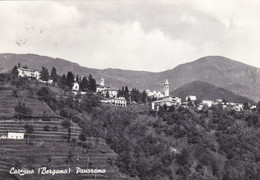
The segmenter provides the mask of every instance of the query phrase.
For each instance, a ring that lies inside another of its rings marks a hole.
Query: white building
[[[79,83],[76,81],[75,81],[72,86],[72,91],[79,91]]]
[[[24,133],[20,132],[8,132],[7,139],[16,139],[16,140],[20,139],[24,139]]]
[[[169,83],[167,79],[166,80],[164,86],[164,94],[165,96],[169,96]]]
[[[106,91],[110,90],[110,87],[105,86],[105,82],[104,78],[101,78],[100,81],[100,83],[96,85],[96,93],[100,93],[99,92],[103,94],[104,96],[106,93]]]
[[[119,90],[110,89],[108,90],[109,96],[110,98],[115,97],[117,97],[118,91]]]
[[[1,134],[0,139],[7,139],[7,136],[6,135],[2,135]]]
[[[105,81],[103,77],[102,79],[101,77],[99,85],[102,86],[106,85],[105,84]]]
[[[204,105],[206,105],[208,107],[212,107],[213,104],[214,106],[214,101],[210,100],[202,100],[201,104]]]
[[[22,68],[21,67],[17,68],[18,72],[18,76],[21,77],[26,77],[40,79],[40,72],[37,70],[30,69],[26,68]]]
[[[127,102],[125,98],[123,97],[118,97],[120,98],[115,98],[111,99],[111,104],[118,106],[125,107],[127,106]]]
[[[187,97],[186,95],[186,101],[190,100],[191,101],[196,101],[197,99],[197,97],[192,95],[188,95]]]
[[[147,89],[145,92],[146,92],[148,97],[160,98],[164,97],[164,93],[163,95],[160,91],[156,92],[158,91],[151,91]]]
[[[181,98],[175,97],[170,96],[169,93],[169,83],[167,79],[166,80],[164,86],[164,93],[163,97],[158,98],[158,100],[151,102],[151,109],[154,110],[159,110],[159,108],[165,105],[168,107],[181,105]]]

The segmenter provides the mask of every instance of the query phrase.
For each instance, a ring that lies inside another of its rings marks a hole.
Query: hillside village
[[[166,78],[163,88],[163,92],[150,90],[139,91],[136,87],[130,90],[125,86],[118,90],[105,85],[105,79],[101,78],[98,84],[90,74],[88,77],[74,76],[73,72],[58,76],[54,66],[50,74],[44,66],[41,71],[24,67],[19,64],[13,68],[9,74],[1,74],[0,79],[1,84],[0,89],[0,144],[3,148],[0,152],[3,156],[0,160],[0,175],[12,179],[25,179],[30,176],[10,175],[10,166],[35,171],[39,168],[44,167],[51,169],[59,168],[68,169],[75,169],[79,166],[86,169],[98,169],[101,173],[85,174],[65,176],[59,175],[63,179],[81,179],[146,180],[157,180],[166,175],[170,179],[185,177],[188,179],[217,180],[215,171],[222,174],[217,176],[224,176],[220,170],[214,170],[214,165],[209,163],[206,157],[197,160],[191,153],[192,146],[196,147],[196,153],[200,152],[203,147],[200,141],[205,141],[210,150],[205,150],[207,156],[212,153],[223,153],[214,157],[214,161],[220,161],[221,166],[226,160],[237,156],[236,151],[231,154],[225,143],[218,139],[211,143],[202,137],[213,137],[216,131],[228,132],[243,125],[249,128],[254,128],[259,126],[258,116],[254,114],[259,112],[259,106],[245,102],[230,102],[220,98],[215,100],[199,99],[194,95],[187,94],[185,99],[170,95],[170,84]],[[242,129],[246,134],[245,138],[249,136],[254,139],[257,132],[249,134],[250,129]],[[39,176],[35,174],[32,178],[43,179],[47,177],[52,180],[51,176]],[[151,159],[141,159],[142,153]],[[159,162],[165,164],[162,169],[158,167]],[[235,122],[234,117],[241,121],[239,125]],[[154,171],[158,174],[153,176],[148,174]],[[223,139],[230,138],[223,135]],[[139,147],[139,152],[134,149]],[[153,166],[158,168],[153,171]],[[254,162],[252,166],[258,166]],[[206,135],[201,137],[200,133]],[[256,149],[252,147],[255,154]],[[133,143],[130,138],[134,138]],[[135,145],[135,140],[139,146]]]
[[[181,98],[177,97],[170,96],[170,91],[168,79],[166,79],[163,89],[164,89],[164,93],[161,93],[161,91],[154,91],[146,89],[145,91],[147,98],[150,98],[151,109],[158,111],[160,107],[166,106],[168,108],[172,107],[170,106],[176,107],[181,106],[187,108],[195,108],[201,110],[204,108],[210,108],[214,105],[219,105],[224,109],[228,108],[236,111],[251,110],[256,110],[256,104],[250,104],[247,102],[228,102],[222,98],[214,100],[216,101],[204,99],[198,100],[196,96],[187,94],[186,98],[183,101]],[[101,100],[101,102],[106,103],[110,103],[114,105],[119,106],[126,107],[128,103],[137,103],[133,100],[131,100],[131,92],[127,90],[128,92],[127,97],[130,97],[129,101],[124,96],[118,96],[118,90],[112,88],[107,86],[105,86],[105,82],[104,78],[100,78],[99,84],[96,84],[96,89],[95,93],[100,94],[107,99]],[[49,84],[53,83],[53,79],[48,79],[48,81],[41,80],[41,73],[37,70],[27,68],[23,68],[19,67],[18,69],[18,76],[20,77],[35,78],[41,82],[49,83]],[[80,90],[80,85],[78,81],[81,81],[74,78],[71,89],[73,94],[76,95],[79,93],[84,95],[86,92]],[[147,104],[147,99],[146,102]]]

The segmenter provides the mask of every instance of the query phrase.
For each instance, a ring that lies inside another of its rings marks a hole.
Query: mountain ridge
[[[20,62],[22,65],[26,65],[31,68],[40,69],[43,64],[50,71],[53,66],[57,68],[57,73],[61,75],[71,71],[82,76],[90,74],[96,79],[98,84],[101,77],[105,78],[105,85],[117,89],[127,85],[130,88],[137,88],[141,90],[147,89],[154,90],[163,90],[163,86],[165,79],[169,80],[171,90],[174,90],[186,84],[197,80],[206,82],[229,90],[235,93],[249,98],[255,101],[260,100],[260,69],[222,56],[209,56],[203,57],[191,62],[181,64],[172,69],[160,72],[137,71],[131,70],[125,70],[116,68],[98,69],[79,66],[79,64],[58,58],[53,58],[46,56],[41,56],[33,54],[16,54],[6,53],[4,54],[0,54],[0,65],[3,69],[0,72],[5,72],[11,69]],[[4,60],[8,58],[8,61]]]
[[[217,99],[224,99],[229,102],[233,102],[240,103],[248,102],[252,104],[255,104],[255,102],[246,97],[238,95],[226,89],[219,87],[213,85],[206,82],[200,81],[193,81],[193,82],[186,84],[183,86],[169,93],[175,96],[179,97],[185,100],[185,97],[188,95],[194,95],[196,96],[198,100],[211,100],[215,101]]]

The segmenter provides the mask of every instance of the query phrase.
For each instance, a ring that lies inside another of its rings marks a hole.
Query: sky
[[[227,57],[260,68],[260,54],[259,50],[260,44],[260,0],[167,0],[118,0],[54,1],[0,1],[0,53],[31,53],[69,60],[90,68],[116,68],[134,70],[140,70],[156,72],[172,69],[178,65],[211,55],[218,55]]]

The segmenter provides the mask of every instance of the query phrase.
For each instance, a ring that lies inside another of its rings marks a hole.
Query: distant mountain
[[[210,84],[227,89],[237,94],[248,97],[255,101],[260,101],[260,69],[255,67],[244,64],[227,58],[219,56],[209,56],[196,60],[196,61],[180,65],[170,71],[166,71],[161,73],[162,81],[166,77],[168,77],[170,83],[175,89],[184,85],[191,82],[198,80],[210,83]]]
[[[58,58],[53,58],[46,56],[41,56],[33,54],[14,54],[7,53],[3,54],[0,54],[0,73],[10,71],[13,67],[19,63],[23,66],[25,65],[29,68],[41,70],[42,65],[46,67],[51,71],[52,66],[56,68],[59,75],[65,74],[69,71],[73,71],[74,75],[88,76],[90,73],[97,80],[97,84],[102,76],[105,80],[105,85],[115,88],[120,88],[123,86],[128,85],[128,87],[137,87],[141,89],[147,89],[144,85],[147,79],[149,79],[157,74],[155,73],[140,71],[136,71],[116,69],[110,69],[112,68],[102,70],[98,69],[83,67],[76,63],[70,62],[70,61]],[[156,88],[156,83],[152,83],[152,87],[155,85]],[[148,83],[149,84],[150,80]]]
[[[170,94],[181,98],[185,100],[185,97],[188,95],[193,95],[197,96],[197,99],[200,100],[204,99],[205,100],[211,100],[215,101],[217,99],[224,99],[230,102],[245,102],[256,103],[249,99],[249,98],[238,95],[226,89],[214,86],[214,85],[205,82],[199,81],[196,81],[189,83],[171,92],[170,93]]]
[[[31,68],[39,69],[40,71],[42,64],[50,70],[54,65],[56,68],[59,75],[73,70],[74,74],[85,75],[91,74],[98,82],[102,76],[105,80],[105,85],[118,89],[126,85],[130,88],[137,88],[140,90],[148,89],[153,90],[163,90],[163,85],[167,77],[170,84],[170,89],[174,90],[188,83],[195,81],[203,81],[229,90],[235,93],[249,98],[255,101],[260,101],[260,69],[255,67],[251,66],[220,56],[210,56],[204,57],[192,62],[179,65],[173,69],[157,73],[142,71],[136,71],[116,69],[96,69],[83,67],[75,63],[66,60],[31,54],[0,54],[0,72],[5,72],[13,68],[13,66],[19,63],[26,65]]]

